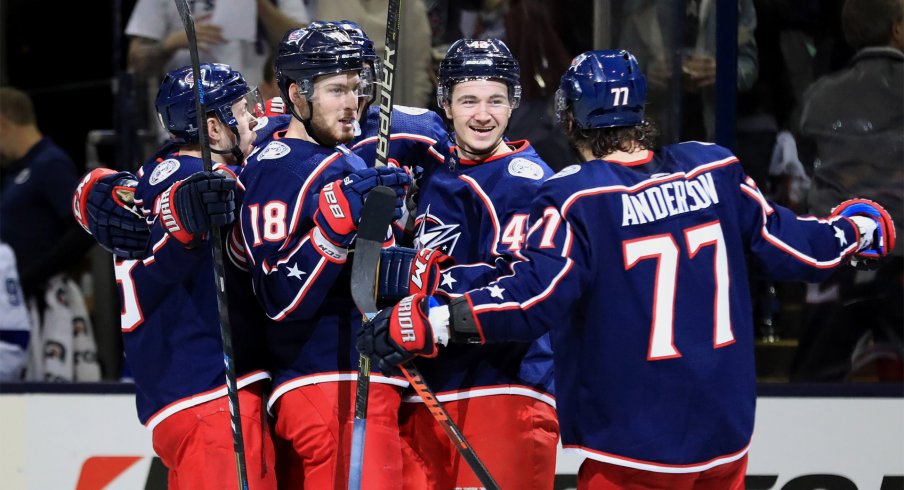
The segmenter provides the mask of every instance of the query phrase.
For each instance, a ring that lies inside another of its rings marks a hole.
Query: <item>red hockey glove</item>
[[[364,201],[368,193],[377,186],[388,186],[396,192],[397,201],[393,216],[394,221],[401,216],[401,208],[406,186],[410,183],[410,178],[403,170],[391,167],[361,169],[350,174],[343,179],[326,184],[321,191],[318,200],[318,209],[315,214],[314,221],[329,241],[336,245],[346,248],[353,242]]]
[[[880,205],[872,201],[864,199],[853,199],[842,202],[832,210],[831,216],[841,216],[849,218],[857,226],[860,236],[860,242],[852,264],[856,266],[871,267],[869,263],[887,255],[895,246],[896,236],[894,224],[888,212]]]
[[[375,360],[380,369],[385,371],[392,367],[403,363],[417,356],[435,357],[438,352],[433,329],[428,318],[430,307],[439,305],[435,300],[422,294],[416,294],[403,299],[395,307],[383,309],[371,320],[363,324],[357,335],[357,347],[359,351]]]

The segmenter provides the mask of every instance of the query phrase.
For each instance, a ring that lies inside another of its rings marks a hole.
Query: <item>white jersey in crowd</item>
[[[14,252],[7,244],[0,242],[0,279],[3,285],[3,290],[0,296],[0,382],[19,381],[26,358],[26,348],[30,335],[30,325],[18,277]]]

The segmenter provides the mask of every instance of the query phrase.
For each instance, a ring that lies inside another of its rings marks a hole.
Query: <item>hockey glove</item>
[[[408,295],[421,293],[429,296],[433,294],[439,286],[440,276],[440,270],[453,264],[455,259],[437,250],[429,249],[418,250],[401,247],[390,247],[382,250],[381,255],[378,282],[378,298],[381,303],[393,304]]]
[[[75,219],[85,230],[93,236],[101,247],[118,257],[125,259],[141,259],[145,257],[150,233],[149,228],[134,204],[134,190],[138,183],[133,175],[127,172],[118,172],[105,168],[97,168],[85,175],[76,189],[73,197],[72,208]]]
[[[190,248],[198,245],[210,229],[230,224],[235,218],[234,190],[236,186],[236,180],[224,174],[208,171],[202,171],[176,182],[160,195],[158,216],[167,232],[178,241]]]
[[[434,357],[438,354],[436,339],[429,318],[430,308],[439,304],[432,298],[419,293],[402,299],[395,307],[383,309],[371,320],[364,323],[358,333],[356,345],[360,353],[370,357],[383,372],[391,372],[391,368],[412,359],[417,356]]]
[[[887,255],[895,247],[896,235],[893,221],[887,211],[880,205],[872,201],[864,199],[852,199],[843,202],[832,210],[831,217],[840,216],[848,218],[857,226],[860,236],[860,240],[857,252],[852,260],[852,266],[863,269],[872,269],[878,265],[878,259]]]
[[[334,244],[347,249],[353,242],[364,201],[369,191],[378,186],[388,186],[396,192],[396,204],[393,214],[393,221],[401,217],[406,186],[410,183],[410,178],[403,170],[392,167],[362,169],[350,174],[343,179],[332,182],[324,186],[319,195],[318,202],[318,209],[315,213],[314,221],[325,237]]]

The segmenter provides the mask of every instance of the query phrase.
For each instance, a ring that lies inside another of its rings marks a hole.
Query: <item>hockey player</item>
[[[453,43],[439,68],[438,102],[445,112],[455,146],[441,149],[447,164],[427,168],[422,179],[414,239],[416,247],[424,249],[416,258],[405,257],[406,250],[388,249],[381,264],[382,292],[392,297],[391,284],[398,284],[403,291],[411,287],[453,299],[506,271],[525,241],[529,201],[552,172],[526,141],[505,141],[504,134],[513,110],[518,106],[521,91],[519,65],[503,41],[462,39]],[[533,341],[501,343],[487,346],[453,345],[442,349],[437,359],[420,360],[417,365],[463,433],[502,488],[547,489],[553,485],[558,427],[552,390],[552,355],[547,335]],[[420,463],[406,467],[406,488],[479,487],[479,482],[418,396],[409,396],[402,408],[402,433],[411,450],[406,460]],[[441,279],[434,274],[430,286],[416,286],[420,271],[447,266],[446,253],[458,264],[443,269]],[[494,413],[500,416],[487,419],[485,413]],[[398,266],[413,261],[416,266]]]
[[[591,51],[578,56],[562,78],[556,104],[567,134],[586,162],[566,168],[545,182],[531,205],[530,226],[521,260],[513,265],[514,274],[452,300],[448,305],[430,308],[424,294],[409,296],[392,309],[385,309],[360,331],[358,347],[390,366],[419,355],[433,357],[446,341],[484,344],[505,340],[530,340],[550,332],[554,351],[558,411],[564,447],[587,457],[579,472],[578,489],[655,488],[742,489],[755,408],[754,334],[745,260],[747,253],[775,279],[819,281],[852,256],[883,257],[894,245],[894,226],[883,208],[866,200],[845,201],[825,220],[802,218],[766,200],[731,152],[713,144],[690,142],[667,146],[655,154],[650,149],[653,130],[644,119],[646,81],[632,55],[624,51]],[[481,414],[498,422],[496,413]]]
[[[99,169],[87,174],[74,194],[73,209],[77,220],[107,245],[116,255],[144,260],[115,260],[116,281],[121,285],[122,316],[121,322],[126,358],[136,383],[138,418],[153,434],[154,450],[169,469],[169,488],[234,488],[237,483],[212,261],[206,233],[213,227],[232,222],[235,180],[216,173],[202,172],[191,66],[168,73],[161,84],[155,103],[160,118],[175,146],[141,167],[137,189],[128,174]],[[229,312],[233,331],[247,474],[251,489],[276,488],[274,451],[268,427],[262,424],[263,383],[270,375],[263,368],[262,336],[255,330],[264,318],[253,301],[248,279],[233,267],[226,267],[230,301]],[[245,100],[251,91],[240,73],[223,64],[202,64],[201,70],[210,143],[216,167],[232,177],[253,143],[254,103]],[[151,237],[146,251],[137,246],[145,235],[130,225],[129,198],[134,190],[134,200],[146,217]]]
[[[292,119],[286,130],[276,132],[270,142],[252,154],[238,182],[244,193],[237,238],[229,250],[250,270],[256,296],[270,320],[265,329],[274,372],[274,388],[269,405],[276,416],[277,466],[281,488],[336,489],[347,484],[358,354],[353,342],[361,317],[350,297],[348,249],[353,246],[358,217],[367,193],[378,184],[396,188],[399,210],[409,178],[404,172],[394,168],[371,169],[343,145],[353,138],[359,101],[372,89],[363,73],[362,49],[335,26],[317,26],[288,32],[281,41],[276,59],[277,81]],[[401,453],[397,417],[403,380],[373,375],[370,396],[363,479],[366,488],[396,488],[401,478]]]

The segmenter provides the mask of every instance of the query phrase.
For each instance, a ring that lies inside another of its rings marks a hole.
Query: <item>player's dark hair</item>
[[[641,124],[633,126],[626,126],[582,129],[572,121],[566,121],[563,126],[565,134],[573,145],[577,147],[583,146],[589,149],[595,157],[600,158],[615,151],[630,152],[639,149],[653,149],[659,134],[658,128],[651,121],[645,120]]]
[[[0,87],[0,115],[19,126],[32,125],[36,123],[36,119],[32,101],[26,93],[20,90],[10,87]]]
[[[856,49],[875,46],[885,46],[890,43],[893,33],[893,26],[904,19],[904,7],[901,0],[845,0],[842,11],[842,25],[845,37],[849,45]]]

